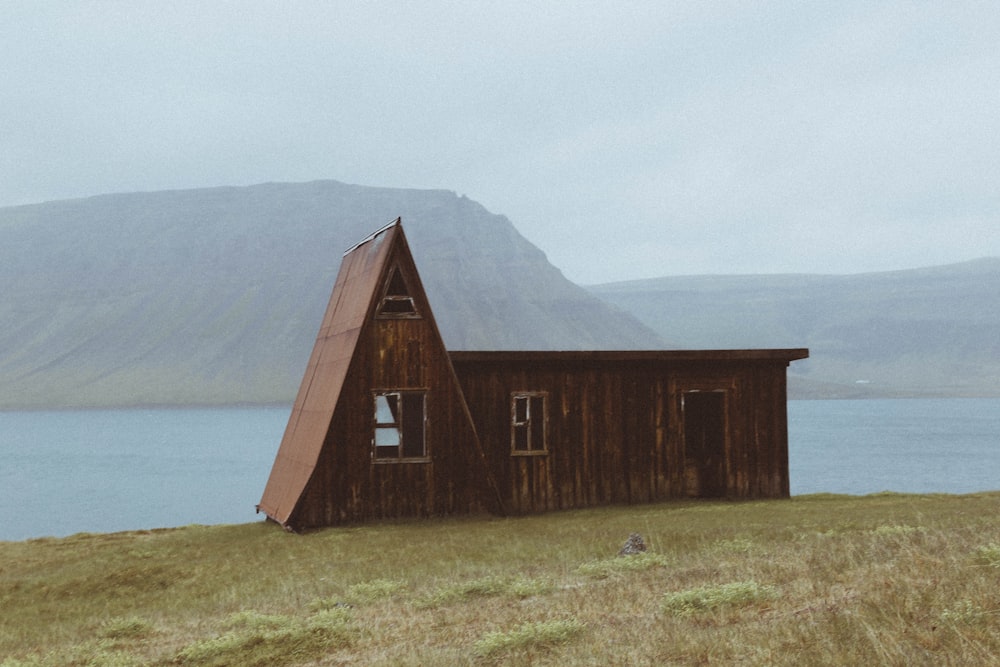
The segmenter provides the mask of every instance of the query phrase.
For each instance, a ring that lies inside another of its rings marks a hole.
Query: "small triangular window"
[[[378,317],[391,318],[419,318],[414,301],[398,267],[394,267],[389,279],[382,299],[377,312]]]

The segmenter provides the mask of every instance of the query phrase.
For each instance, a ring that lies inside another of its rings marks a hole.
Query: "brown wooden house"
[[[809,356],[806,349],[767,350],[527,352],[447,352],[439,332],[399,220],[347,251],[258,510],[290,530],[386,518],[433,516],[482,512],[517,514],[616,503],[639,503],[691,497],[776,498],[789,495],[786,406],[786,368],[791,361]]]

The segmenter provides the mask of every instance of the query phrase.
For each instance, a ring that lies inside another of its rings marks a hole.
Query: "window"
[[[381,318],[419,318],[414,301],[397,266],[392,269],[391,277],[388,281],[384,295],[378,309],[377,315]]]
[[[404,459],[419,459],[426,458],[425,429],[425,391],[387,391],[374,393],[374,418],[373,459],[379,461],[392,461]]]
[[[546,440],[546,394],[539,392],[520,392],[512,395],[511,415],[512,421],[511,449],[513,455],[530,455],[547,453]]]

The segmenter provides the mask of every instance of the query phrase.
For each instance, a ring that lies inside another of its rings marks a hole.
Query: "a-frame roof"
[[[332,294],[281,443],[258,509],[280,524],[286,525],[306,487],[317,463],[363,328],[376,305],[380,285],[387,270],[386,266],[395,244],[405,242],[399,218],[345,252]]]

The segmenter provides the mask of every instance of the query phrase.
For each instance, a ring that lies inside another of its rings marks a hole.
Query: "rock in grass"
[[[646,552],[647,548],[642,537],[639,533],[631,533],[621,549],[619,550],[618,555],[621,556],[627,556],[634,555]]]

